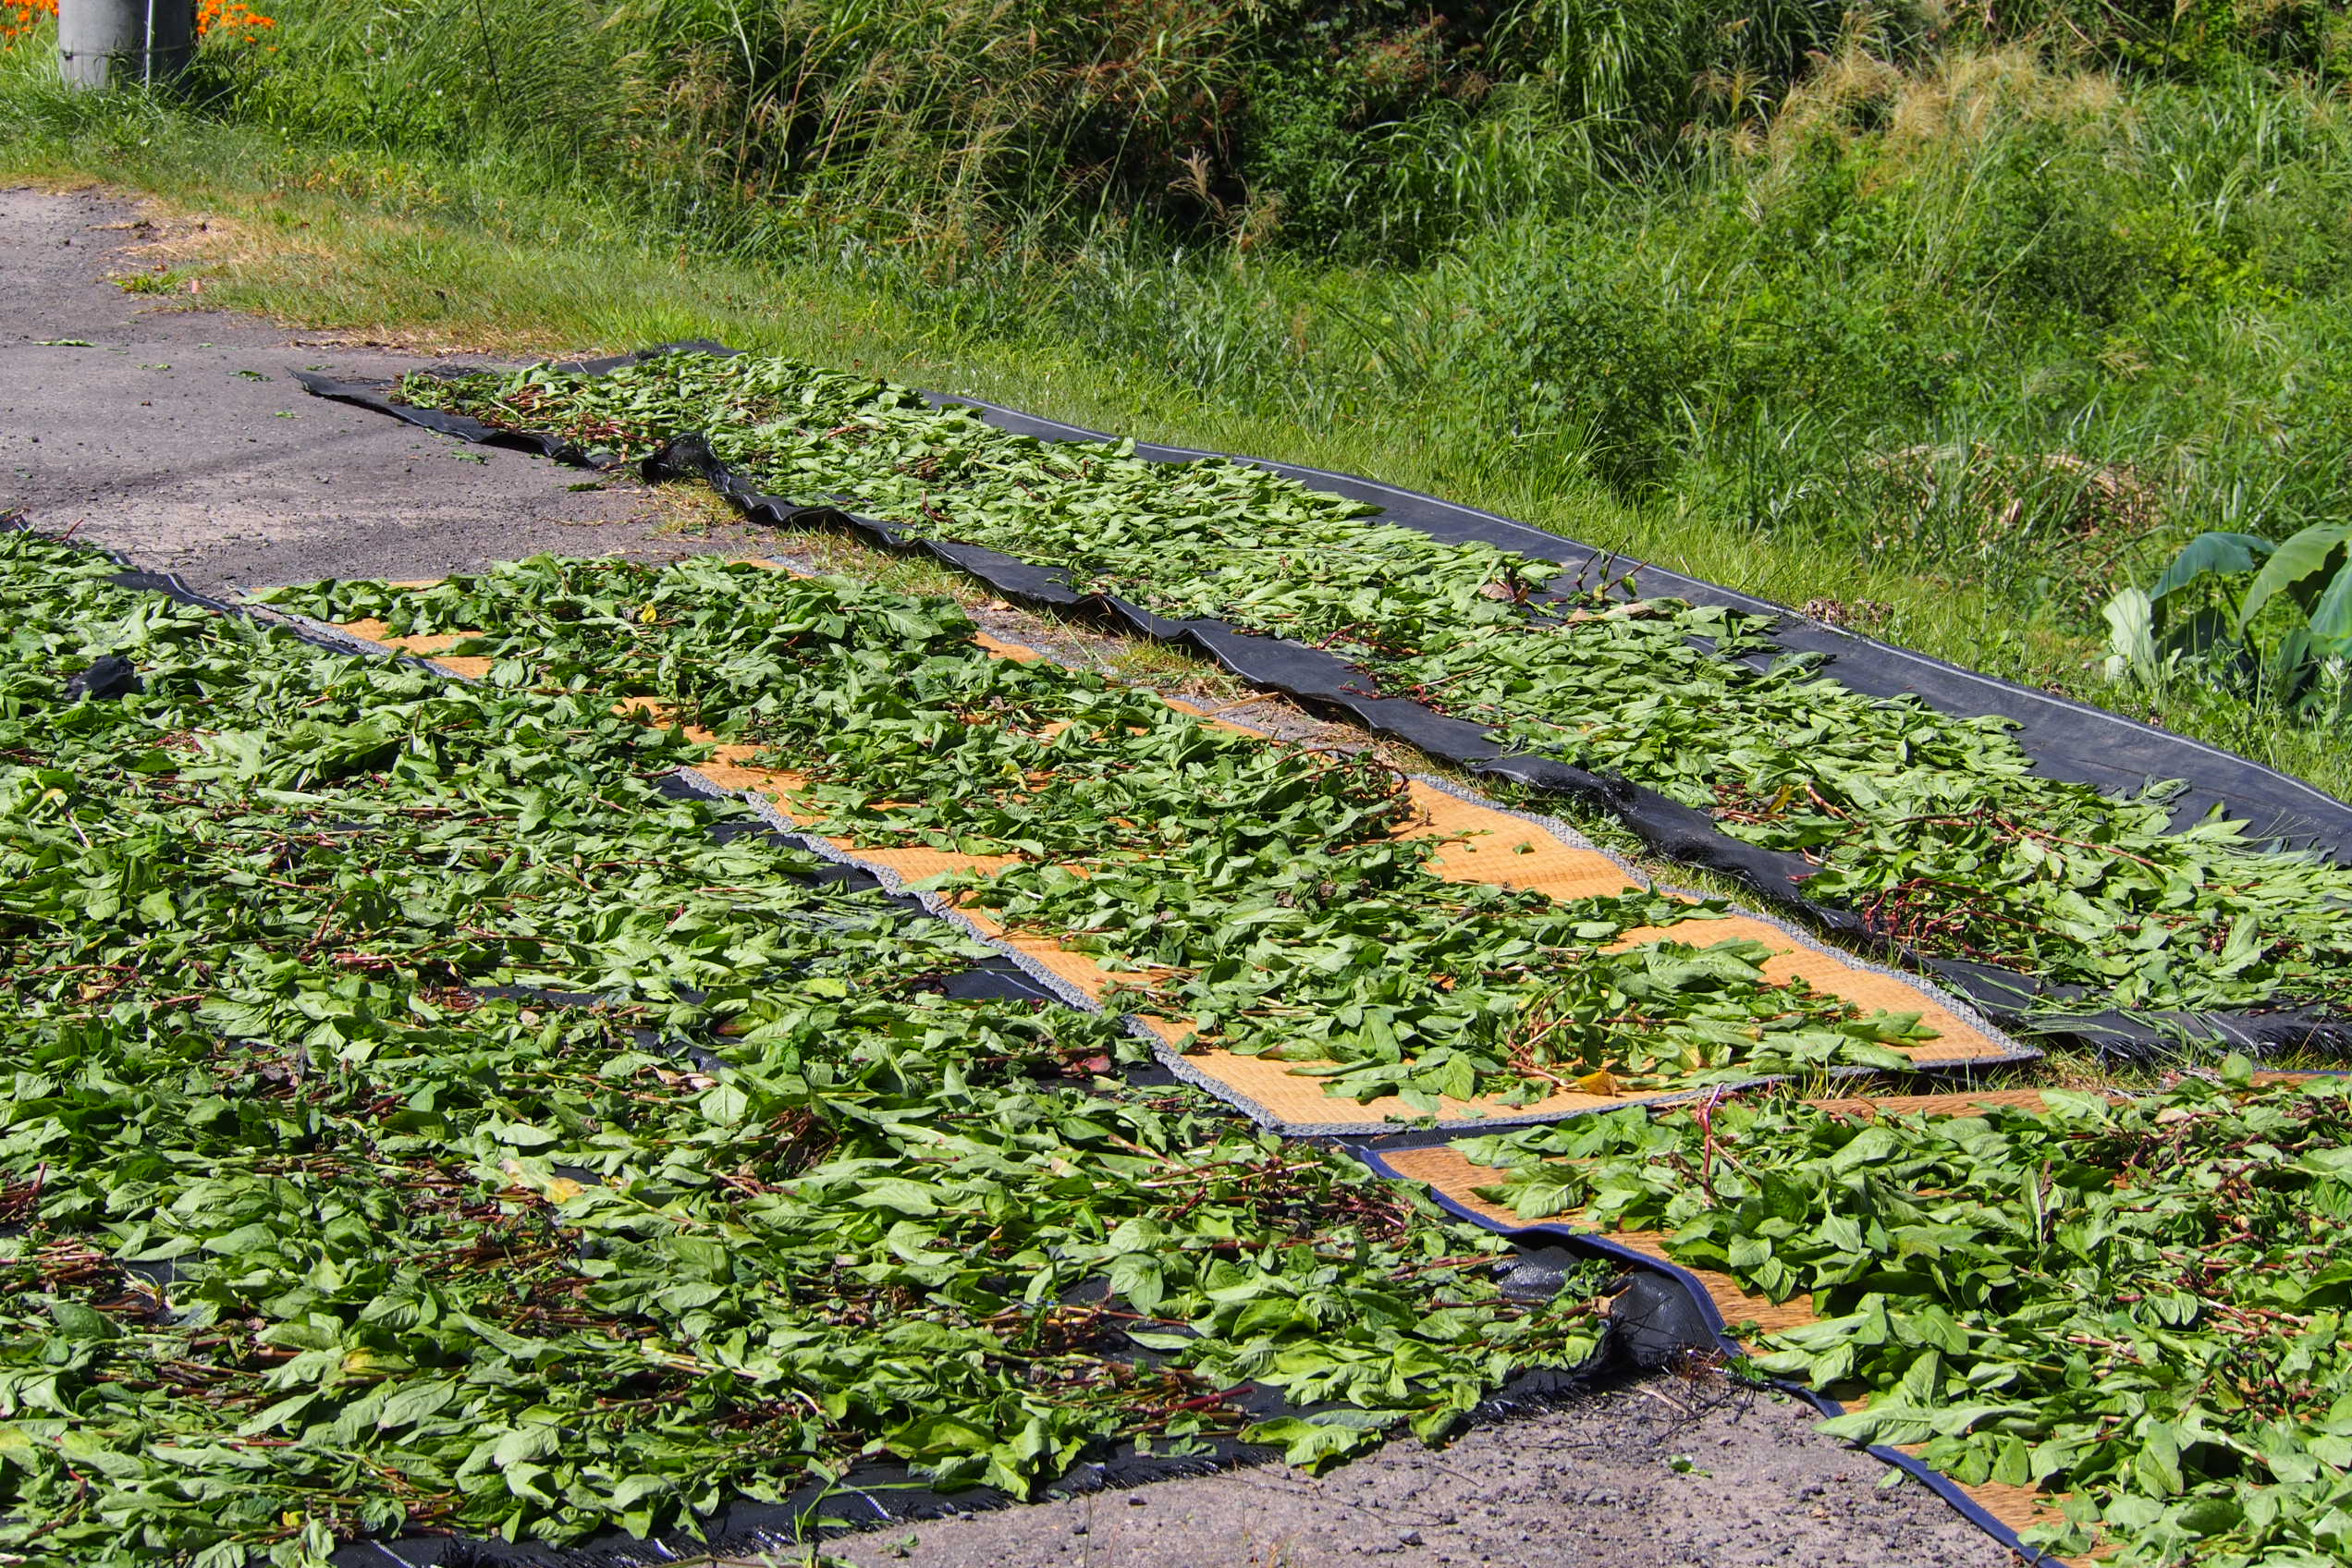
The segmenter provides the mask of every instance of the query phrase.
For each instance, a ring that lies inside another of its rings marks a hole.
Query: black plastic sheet
[[[1709,814],[1627,780],[1503,747],[1483,725],[1447,717],[1415,700],[1379,696],[1370,677],[1335,654],[1207,619],[1169,619],[1117,596],[1080,592],[1064,574],[985,547],[927,538],[889,521],[765,494],[717,458],[702,435],[681,435],[638,465],[647,479],[698,478],[753,521],[788,529],[839,528],[884,548],[927,555],[976,577],[1007,598],[1191,648],[1253,684],[1332,712],[1473,772],[1616,815],[1659,855],[1709,870],[1854,948],[1930,974],[2015,1031],[2074,1038],[2119,1056],[2156,1057],[2198,1041],[2264,1057],[2299,1049],[2352,1054],[2352,1017],[2314,1009],[2180,1011],[2101,1010],[2089,991],[1991,966],[1916,952],[1871,929],[1855,911],[1807,900],[1802,887],[1816,868],[1800,855],[1762,849],[1724,832]],[[1634,592],[1776,618],[1782,649],[1825,655],[1828,675],[1873,697],[1911,695],[1949,715],[2009,718],[2017,742],[2045,776],[2128,792],[2157,781],[2182,780],[2174,819],[2184,826],[2217,807],[2263,837],[2352,864],[2352,807],[2306,783],[2223,750],[2096,707],[1807,620],[1782,606],[1619,557],[1494,514],[1357,476],[1235,454],[1137,443],[1135,456],[1172,463],[1214,459],[1244,462],[1383,508],[1379,521],[1411,527],[1443,542],[1485,544],[1562,567],[1542,597],[1557,601],[1594,580],[1631,578]],[[611,467],[617,459],[560,439],[503,430],[469,417],[396,402],[388,386],[294,373],[312,394],[362,406],[466,441],[528,451],[586,467]],[[926,394],[935,405],[969,407],[996,428],[1041,439],[1109,441],[1119,437],[972,398]],[[696,339],[559,367],[591,375],[681,349],[731,354],[725,345]]]
[[[624,1568],[717,1554],[769,1551],[851,1530],[1014,1505],[1018,1500],[986,1486],[943,1492],[917,1479],[901,1464],[859,1464],[832,1483],[807,1482],[777,1501],[735,1501],[701,1524],[700,1533],[670,1532],[649,1539],[609,1531],[567,1546],[436,1534],[354,1540],[333,1553],[337,1568]],[[1124,1442],[1081,1461],[1040,1490],[1047,1498],[1082,1495],[1279,1460],[1281,1450],[1223,1439],[1199,1441],[1184,1453],[1146,1452]],[[105,581],[134,591],[156,593],[217,615],[249,618],[337,655],[397,659],[457,680],[425,658],[384,649],[301,617],[253,612],[197,594],[175,577],[127,569]],[[1580,1368],[1531,1370],[1509,1381],[1468,1415],[1472,1422],[1499,1420],[1582,1390],[1628,1354],[1612,1322],[1594,1357]],[[1007,956],[914,978],[950,998],[1069,1005],[1077,999]],[[916,913],[945,918],[931,903],[855,864],[830,859],[801,879],[876,892]],[[1232,1392],[1231,1404],[1253,1419],[1312,1415],[1329,1406],[1291,1404],[1275,1390],[1250,1385]],[[1548,1296],[1569,1276],[1549,1256],[1529,1268],[1504,1256],[1496,1268],[1523,1274],[1521,1295]],[[610,999],[597,995],[508,986],[477,986],[478,995],[519,997],[554,1007],[591,1007]],[[656,788],[671,799],[732,799],[690,769],[666,777]],[[723,839],[756,834],[799,849],[811,847],[808,839],[756,819],[713,825]],[[92,664],[110,689],[137,679],[131,662],[111,654]],[[725,1072],[717,1058],[648,1035],[641,1042],[651,1048],[682,1050],[705,1071]],[[1130,1083],[1166,1086],[1176,1081],[1163,1067],[1145,1066],[1128,1072]],[[1135,1347],[1129,1357],[1140,1365],[1166,1360],[1161,1354]],[[0,528],[25,526],[16,518],[0,518]]]

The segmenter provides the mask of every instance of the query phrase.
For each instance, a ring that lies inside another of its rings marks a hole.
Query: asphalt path
[[[0,508],[22,509],[41,530],[102,545],[217,593],[334,577],[424,578],[542,552],[661,560],[716,547],[710,536],[678,537],[675,516],[631,479],[594,477],[523,455],[468,446],[304,393],[288,372],[317,367],[349,378],[385,376],[436,361],[435,357],[319,337],[244,314],[190,308],[202,296],[131,293],[108,278],[151,275],[164,234],[127,202],[100,194],[0,190],[0,274],[9,280],[0,322]]]

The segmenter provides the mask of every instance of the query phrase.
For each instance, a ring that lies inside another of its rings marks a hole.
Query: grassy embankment
[[[213,214],[204,299],[325,325],[508,349],[615,348],[697,334],[979,394],[1133,434],[1296,458],[1433,490],[1859,624],[1899,642],[2201,733],[2344,792],[2352,766],[2334,731],[2253,688],[2107,683],[2099,606],[2204,527],[2281,536],[2333,512],[2352,439],[2352,383],[2340,376],[2352,135],[2341,101],[2343,43],[2323,7],[2037,10],[1994,31],[1917,11],[1861,20],[1803,4],[1728,22],[1703,6],[1478,11],[1441,25],[1370,5],[1258,16],[1143,5],[1087,17],[923,7],[880,19],[840,5],[788,6],[757,25],[680,3],[598,7],[316,8],[302,0],[259,45],[214,47],[187,104],[70,102],[47,86],[42,31],[0,57],[0,167],[20,178],[107,179]]]

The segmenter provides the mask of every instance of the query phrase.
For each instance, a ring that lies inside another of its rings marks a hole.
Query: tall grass
[[[2058,0],[1947,12],[1925,4],[1868,14],[1815,0],[1733,8],[1698,0],[1476,0],[1440,18],[1394,0],[282,0],[276,48],[214,51],[182,110],[77,104],[35,87],[20,51],[0,91],[0,137],[67,152],[199,124],[256,129],[300,151],[300,178],[377,206],[480,225],[528,246],[617,245],[850,288],[918,322],[936,345],[1044,345],[1310,442],[1378,440],[1369,459],[1464,495],[1574,497],[1586,533],[1803,600],[1891,595],[1890,633],[1977,605],[1978,645],[1937,650],[2162,714],[2345,788],[2352,774],[2338,737],[2285,734],[2258,707],[2213,693],[2101,691],[2095,671],[2101,602],[2200,528],[2282,534],[2340,512],[2352,457],[2352,124],[2344,97],[2348,31],[2337,8],[2293,0]]]

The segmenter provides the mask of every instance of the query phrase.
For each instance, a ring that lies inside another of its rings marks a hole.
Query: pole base
[[[185,70],[194,53],[196,27],[194,0],[58,0],[58,39],[61,73],[67,85],[85,90],[139,86],[168,81]]]

